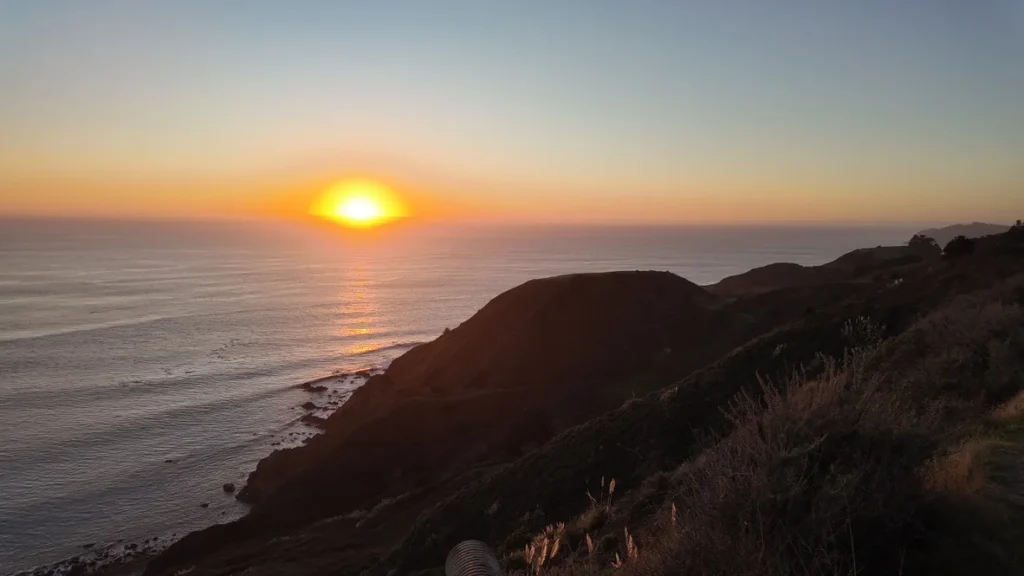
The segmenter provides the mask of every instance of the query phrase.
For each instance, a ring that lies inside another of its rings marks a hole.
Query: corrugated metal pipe
[[[467,540],[458,544],[450,551],[445,564],[445,576],[504,576],[494,552],[485,543],[475,540]]]

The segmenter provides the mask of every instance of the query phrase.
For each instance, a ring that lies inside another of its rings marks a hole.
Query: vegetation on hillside
[[[942,250],[936,240],[922,234],[915,234],[908,242],[908,247],[912,248],[918,253],[927,256],[936,256],[941,254]]]
[[[999,234],[1006,232],[1009,226],[999,224],[995,224],[976,222],[966,224],[957,224],[949,226],[922,230],[917,234],[928,237],[934,238],[941,247],[947,244],[952,238],[962,235],[968,238],[974,239]]]
[[[820,376],[795,375],[783,384],[764,382],[758,394],[741,393],[725,410],[731,432],[701,441],[702,449],[675,469],[659,472],[613,503],[599,502],[566,521],[565,541],[546,558],[506,549],[508,566],[525,572],[559,574],[723,574],[778,575],[803,574],[1020,574],[1024,564],[1016,544],[1024,526],[1024,468],[1020,468],[1019,418],[1024,415],[1024,314],[1012,295],[1024,285],[1020,277],[992,294],[958,300],[925,318],[899,337],[853,348],[841,359],[827,359]]]
[[[954,258],[965,256],[973,253],[975,246],[975,241],[962,235],[954,237],[943,249],[943,255]]]
[[[947,258],[907,254],[910,246],[856,251],[818,269],[772,268],[734,278],[706,307],[756,335],[697,371],[664,370],[646,358],[636,364],[650,372],[640,384],[604,369],[605,381],[553,380],[544,362],[532,365],[531,382],[548,382],[530,392],[546,398],[563,393],[563,406],[603,385],[637,394],[617,408],[576,425],[511,459],[495,458],[394,497],[367,499],[361,510],[327,514],[314,523],[288,526],[268,515],[195,533],[149,565],[150,574],[278,574],[361,573],[440,574],[447,552],[462,539],[480,539],[493,545],[508,571],[523,574],[806,574],[810,575],[1021,574],[1024,569],[1016,544],[1024,534],[1024,465],[1024,226],[974,241],[974,251]],[[380,434],[359,445],[384,455]],[[325,495],[319,490],[304,492],[311,510]],[[643,291],[630,290],[623,300],[639,307]],[[575,351],[583,367],[592,345]],[[386,439],[414,445],[397,431]],[[673,337],[672,322],[657,337]],[[473,429],[464,426],[460,438],[472,438]],[[559,341],[571,340],[572,321]],[[682,315],[681,330],[696,326]]]

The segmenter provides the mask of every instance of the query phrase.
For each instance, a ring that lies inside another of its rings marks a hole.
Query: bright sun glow
[[[379,219],[382,215],[382,211],[381,207],[374,198],[363,196],[356,196],[345,199],[337,208],[336,216],[342,219],[357,222],[369,222]]]
[[[385,185],[369,180],[347,180],[331,186],[312,206],[311,211],[314,215],[333,220],[352,227],[371,227],[406,216],[407,212],[403,204]]]

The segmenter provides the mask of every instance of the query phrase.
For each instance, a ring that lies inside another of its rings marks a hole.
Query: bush
[[[955,258],[973,254],[975,247],[975,241],[966,237],[966,236],[961,235],[955,237],[948,243],[943,251],[944,256]]]
[[[1015,224],[1011,227],[1006,236],[1013,242],[1020,242],[1024,237],[1024,224],[1021,220],[1017,220]]]
[[[1024,314],[1018,306],[999,303],[1001,296],[1019,283],[1019,278],[983,297],[961,298],[925,318],[901,336],[847,358],[842,367],[830,360],[823,376],[805,383],[798,379],[783,388],[766,387],[760,399],[744,394],[728,413],[734,430],[676,471],[674,492],[659,513],[659,519],[640,543],[641,556],[627,571],[648,576],[667,574],[789,575],[794,574],[961,574],[983,563],[982,573],[1017,574],[1021,566],[1015,550],[1014,522],[1020,523],[1020,505],[995,506],[981,495],[991,493],[983,465],[987,442],[978,436],[992,407],[1010,398],[1001,410],[1008,411],[1024,384],[1019,376],[1024,370]],[[678,521],[671,521],[673,505],[679,512]]]
[[[662,512],[661,528],[639,546],[647,551],[630,571],[640,574],[704,574],[765,575],[818,574],[822,575],[897,572],[905,550],[900,549],[921,537],[915,515],[928,499],[917,470],[928,461],[943,436],[929,410],[917,410],[886,393],[883,384],[855,368],[841,371],[832,366],[822,378],[806,384],[795,383],[783,389],[767,387],[761,401],[745,395],[729,412],[735,426],[733,432],[676,472],[677,490],[671,502],[681,512],[677,527],[663,520],[670,510]]]
[[[936,240],[930,237],[920,234],[915,234],[908,243],[908,247],[921,254],[931,256],[936,256],[940,255],[942,251]]]
[[[604,529],[590,535],[597,541],[612,541],[595,552],[584,549],[563,564],[544,569],[550,576],[623,573],[650,576],[674,574],[758,576],[888,574],[1020,574],[1023,561],[1016,545],[1024,530],[1024,502],[1001,500],[987,467],[992,446],[1007,444],[985,435],[994,407],[1005,419],[1023,412],[1024,310],[1006,299],[1024,280],[1018,277],[989,292],[952,301],[895,338],[880,341],[865,319],[846,323],[843,334],[870,333],[842,362],[826,359],[822,376],[810,379],[797,375],[784,386],[763,385],[760,393],[743,393],[725,410],[732,429],[725,435],[701,443],[705,448],[675,470],[656,474],[660,482],[642,489],[646,494],[627,493],[610,512]],[[626,533],[637,533],[636,554],[627,558]],[[636,507],[655,509],[637,518]],[[616,552],[622,567],[613,571]]]

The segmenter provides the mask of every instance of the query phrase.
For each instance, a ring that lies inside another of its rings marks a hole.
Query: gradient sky
[[[1014,220],[1024,214],[1024,0],[703,1],[661,0],[208,1],[0,0],[0,213],[188,215],[303,211],[312,196],[335,179],[362,174],[390,183],[422,216],[581,221],[673,222]]]

